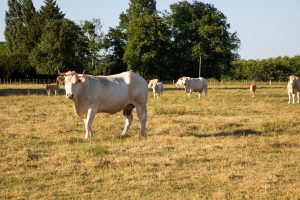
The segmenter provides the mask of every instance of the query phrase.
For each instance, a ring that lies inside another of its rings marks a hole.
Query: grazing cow
[[[157,98],[159,97],[157,96],[162,96],[163,91],[164,87],[164,84],[162,82],[158,82],[158,79],[152,79],[154,80],[150,80],[148,86],[148,88],[152,88],[153,89],[153,93],[154,99]]]
[[[57,96],[59,89],[59,82],[55,83],[57,84],[43,84],[43,86],[46,90],[49,97],[51,94],[55,94],[55,96]]]
[[[179,78],[175,85],[176,86],[184,86],[185,79],[186,80],[190,79],[190,77],[184,77],[186,76]]]
[[[159,80],[157,79],[154,79],[150,80],[148,84],[148,88],[151,88],[159,82]]]
[[[254,81],[253,81],[250,86],[249,91],[250,89],[250,97],[254,97],[255,95],[256,89],[256,85]]]
[[[188,78],[190,77],[183,78],[183,77],[179,79],[178,80],[176,84],[183,84],[185,88],[186,93],[190,96],[192,93],[193,92],[199,92],[199,99],[202,92],[203,92],[205,96],[208,94],[208,83],[207,79],[201,77],[199,78]]]
[[[292,99],[292,102],[294,105],[295,101],[295,95],[297,95],[297,103],[299,103],[299,95],[300,83],[300,79],[299,81],[298,77],[291,75],[293,76],[289,76],[288,78],[287,91],[289,99],[288,104],[290,104]]]
[[[84,120],[86,132],[85,137],[87,139],[92,137],[92,124],[96,113],[103,112],[113,114],[122,110],[125,117],[125,126],[121,135],[127,135],[128,130],[133,120],[132,110],[136,107],[138,116],[141,126],[141,134],[146,137],[147,105],[148,95],[147,82],[139,75],[130,71],[108,76],[95,76],[83,74],[78,74],[74,71],[65,73],[59,73],[57,80],[65,83],[66,97],[74,102],[75,113],[82,119]]]

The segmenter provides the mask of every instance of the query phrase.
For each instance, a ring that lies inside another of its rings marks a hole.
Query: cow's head
[[[57,81],[58,81],[65,84],[66,97],[70,99],[75,99],[77,94],[78,88],[78,84],[81,84],[85,82],[84,74],[78,74],[74,71],[68,71],[70,72],[63,73],[59,73],[60,76],[57,77]]]
[[[151,80],[150,80],[148,85],[148,89],[151,88],[152,88],[157,85],[158,81],[158,79],[153,79]]]
[[[179,78],[175,85],[177,86],[181,86],[185,85],[185,81],[191,78],[189,77],[183,77]]]
[[[298,79],[298,77],[294,75],[290,75],[288,78],[288,81],[293,81]]]

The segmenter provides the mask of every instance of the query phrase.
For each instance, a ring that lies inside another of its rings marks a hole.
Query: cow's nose
[[[67,98],[72,99],[73,99],[74,95],[72,93],[68,93],[66,94]]]

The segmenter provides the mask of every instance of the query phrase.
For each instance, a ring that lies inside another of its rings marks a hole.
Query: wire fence
[[[208,80],[208,84],[210,85],[214,85],[218,86],[221,85],[249,85],[254,81],[244,80],[230,80],[222,81],[212,80]],[[256,84],[263,85],[280,85],[288,83],[284,81],[269,80],[271,81],[255,81]],[[176,84],[177,80],[168,80],[164,81],[160,81],[163,82],[165,84],[169,84],[174,85]]]
[[[55,79],[23,79],[5,78],[7,79],[3,78],[0,78],[0,84],[44,84],[55,83],[58,81]]]
[[[55,83],[58,81],[55,79],[27,79],[7,78],[0,78],[0,84],[44,84]],[[236,85],[240,84],[245,85],[249,85],[253,82],[252,81],[244,80],[236,80],[224,81],[208,80],[210,86],[211,85],[232,85],[236,84]],[[281,81],[277,81],[271,80],[269,81],[255,81],[256,84],[267,85],[281,85],[286,83],[288,82]],[[176,85],[174,84],[178,81],[176,80],[166,80],[161,82],[167,84]]]

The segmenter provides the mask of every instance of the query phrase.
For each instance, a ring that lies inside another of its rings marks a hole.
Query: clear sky
[[[271,57],[300,55],[300,0],[203,0],[202,2],[212,4],[227,17],[227,21],[231,26],[230,32],[237,32],[238,36],[241,41],[241,46],[239,52],[242,59],[262,59]],[[99,17],[105,34],[109,27],[114,27],[118,24],[120,13],[128,8],[129,0],[57,0],[57,4],[66,17],[77,23],[81,20],[89,20]],[[5,17],[5,11],[7,11],[7,0],[0,0],[0,41],[4,41]],[[169,5],[180,1],[178,0],[156,0],[157,4],[157,10],[161,11],[165,10],[169,10]],[[37,10],[44,4],[42,0],[33,0],[34,5]]]

